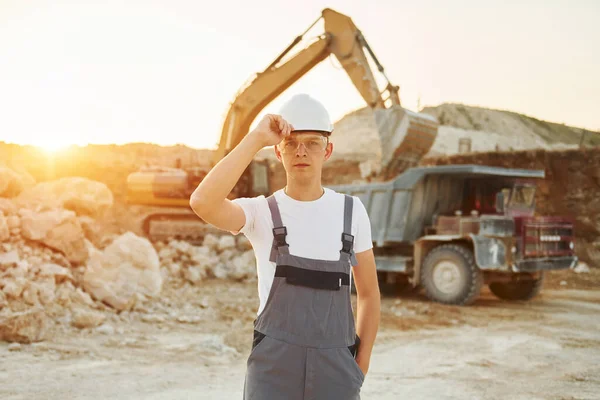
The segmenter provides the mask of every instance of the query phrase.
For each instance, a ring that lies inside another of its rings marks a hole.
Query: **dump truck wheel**
[[[539,279],[514,282],[494,282],[489,284],[490,291],[499,298],[505,300],[520,300],[522,301],[531,299],[538,295],[543,285],[544,277],[543,272]]]
[[[473,303],[480,293],[483,282],[483,275],[477,266],[472,252],[466,247],[454,244],[445,244],[437,247],[428,253],[424,261],[421,271],[421,281],[427,295],[431,300],[445,304],[466,305]]]

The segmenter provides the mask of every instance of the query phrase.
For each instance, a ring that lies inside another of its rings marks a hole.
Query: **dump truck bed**
[[[506,178],[519,178],[538,179],[544,177],[544,170],[535,170],[515,169],[475,165],[449,165],[445,166],[418,167],[409,169],[392,180],[384,182],[363,183],[331,186],[330,188],[338,192],[353,195],[360,199],[368,212],[371,223],[373,241],[377,246],[381,247],[387,244],[402,243],[412,243],[422,235],[423,227],[428,224],[434,207],[452,208],[451,203],[460,197],[462,186],[460,182],[467,178],[475,177]]]

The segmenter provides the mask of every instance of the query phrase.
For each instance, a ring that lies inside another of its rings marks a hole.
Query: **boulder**
[[[25,184],[21,176],[11,169],[9,168],[0,166],[0,197],[7,197],[11,198],[16,196],[20,194],[24,188]]]
[[[89,216],[84,215],[78,217],[79,222],[83,230],[85,237],[86,238],[97,247],[101,247],[104,238],[100,228],[96,220]]]
[[[5,216],[17,214],[18,209],[17,207],[11,199],[0,197],[0,210]]]
[[[161,275],[158,255],[151,242],[144,238],[138,236],[131,232],[127,232],[117,238],[101,252],[88,242],[88,247],[90,251],[90,257],[83,278],[83,287],[92,297],[109,305],[119,310],[129,309],[135,304],[136,292],[153,298],[161,292],[163,279]]]
[[[16,313],[4,318],[0,317],[0,340],[11,342],[27,343],[38,342],[46,339],[47,333],[50,325],[50,321],[47,315],[43,310],[37,309],[33,309],[24,312]]]
[[[52,181],[39,183],[33,187],[20,193],[16,200],[17,204],[22,207],[40,210],[44,210],[56,208],[63,208],[74,211],[79,215],[88,215],[94,217],[102,216],[113,204],[113,195],[109,188],[103,183],[80,177],[67,177]]]
[[[88,259],[88,251],[83,230],[73,211],[57,209],[40,212],[36,212],[28,209],[21,209],[19,213],[21,217],[21,233],[24,238],[42,243],[63,253],[69,262],[82,263]]]
[[[11,230],[20,228],[21,223],[20,222],[20,218],[16,215],[11,215],[6,217],[6,220],[8,228]]]
[[[101,325],[106,319],[105,315],[99,312],[87,310],[82,308],[76,308],[73,312],[71,323],[74,327],[81,329],[88,328],[94,328]]]

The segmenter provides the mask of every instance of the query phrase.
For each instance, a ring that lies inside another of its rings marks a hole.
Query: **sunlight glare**
[[[50,141],[49,141],[38,143],[37,142],[36,147],[40,148],[47,153],[54,154],[66,149],[71,146],[72,146],[72,143],[63,142],[54,140]]]

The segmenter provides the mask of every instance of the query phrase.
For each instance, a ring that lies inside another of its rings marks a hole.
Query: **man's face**
[[[284,167],[288,174],[299,175],[312,175],[316,173],[320,173],[324,162],[329,158],[333,149],[332,143],[329,143],[327,137],[317,132],[301,132],[299,133],[293,133],[276,146],[275,151],[278,158],[283,163]]]

